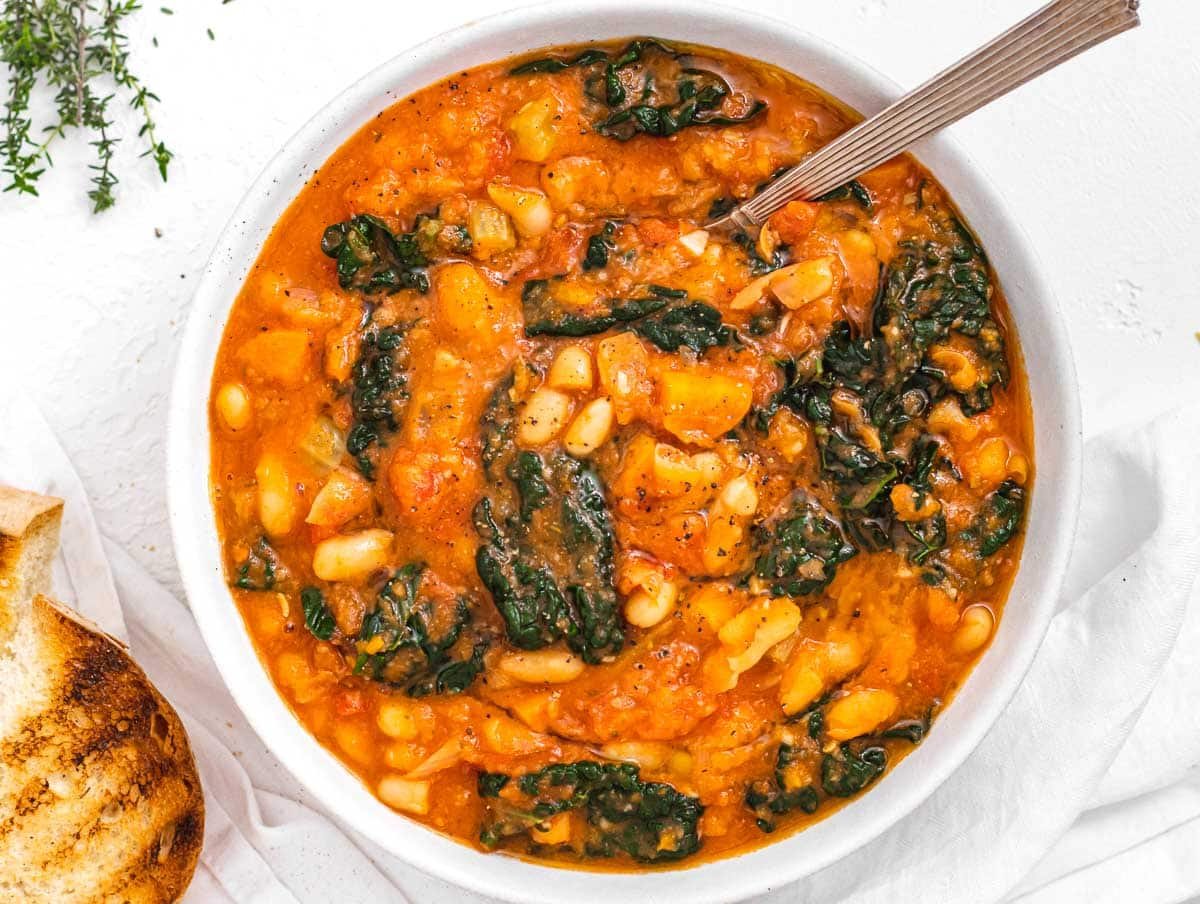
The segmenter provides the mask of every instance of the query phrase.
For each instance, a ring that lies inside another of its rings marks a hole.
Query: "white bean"
[[[551,388],[568,391],[590,389],[594,383],[592,355],[584,348],[579,346],[568,346],[560,351],[551,366],[546,382]]]
[[[379,529],[368,529],[356,533],[337,536],[321,541],[314,550],[313,569],[317,577],[326,581],[355,581],[365,577],[373,571],[387,565],[393,538],[392,532]]]
[[[607,398],[598,398],[587,404],[571,423],[564,437],[564,446],[569,454],[579,458],[589,455],[601,446],[608,438],[611,432],[614,418],[614,409],[611,401]]]
[[[499,661],[499,669],[515,680],[525,683],[565,683],[577,678],[584,671],[584,664],[581,658],[569,652],[560,650],[538,650],[506,653]]]
[[[519,442],[526,447],[541,445],[554,439],[561,432],[569,417],[571,408],[571,398],[556,390],[543,387],[536,390],[527,401],[519,417],[517,436]]]
[[[239,383],[227,383],[222,386],[216,395],[215,402],[216,407],[224,422],[230,429],[235,431],[243,429],[251,422],[253,413],[249,395],[245,388]]]
[[[678,593],[678,588],[674,581],[663,580],[655,593],[642,589],[636,591],[627,599],[624,609],[626,620],[637,627],[648,628],[658,624],[668,617],[675,610]]]
[[[291,532],[299,515],[299,509],[297,495],[282,457],[275,452],[267,452],[260,457],[255,470],[258,493],[258,510],[259,520],[267,534],[272,537],[285,536]]]
[[[429,813],[429,798],[430,782],[409,780],[397,775],[387,775],[378,783],[378,795],[383,802],[396,809],[420,815]]]
[[[961,614],[959,626],[956,630],[952,642],[954,651],[961,654],[971,653],[982,647],[991,636],[995,623],[995,618],[989,607],[983,604],[976,604],[967,607]]]

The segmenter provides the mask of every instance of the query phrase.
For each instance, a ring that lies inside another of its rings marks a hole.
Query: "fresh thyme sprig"
[[[150,106],[159,100],[128,68],[128,40],[123,31],[124,20],[140,8],[139,0],[4,0],[0,31],[0,60],[8,70],[0,159],[9,183],[3,190],[37,196],[37,183],[47,167],[52,166],[51,145],[73,128],[90,132],[97,161],[90,165],[92,188],[87,192],[95,213],[108,209],[115,201],[114,189],[118,181],[112,167],[117,142],[110,106],[120,91],[140,117],[138,136],[146,146],[141,156],[151,158],[165,182],[172,153],[157,136]],[[40,78],[54,93],[55,121],[35,134],[29,109],[31,96]]]

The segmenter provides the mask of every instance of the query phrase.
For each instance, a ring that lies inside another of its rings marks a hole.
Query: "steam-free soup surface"
[[[1032,469],[1028,403],[1015,335],[984,253],[935,179],[910,157],[897,158],[820,201],[789,203],[758,234],[710,235],[704,222],[847,128],[855,117],[830,97],[780,70],[723,52],[647,41],[571,48],[458,73],[392,105],[354,135],[314,175],[274,229],[233,308],[215,369],[212,393],[213,494],[231,587],[266,666],[299,719],[388,805],[466,843],[564,862],[630,869],[726,854],[804,826],[869,788],[922,740],[993,634],[1017,563]]]

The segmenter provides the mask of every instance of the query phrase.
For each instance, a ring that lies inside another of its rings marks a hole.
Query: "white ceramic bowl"
[[[169,498],[176,553],[189,600],[210,651],[232,695],[264,742],[307,790],[353,828],[420,869],[480,893],[522,902],[700,902],[736,900],[809,874],[865,844],[916,807],[961,764],[1003,710],[1030,665],[1054,610],[1075,525],[1080,471],[1079,414],[1074,368],[1062,320],[1024,232],[1007,214],[994,189],[949,137],[936,137],[915,151],[948,189],[987,250],[1003,284],[1022,340],[1034,410],[1037,475],[1020,570],[994,642],[926,741],[868,792],[815,826],[749,853],[674,871],[622,875],[553,869],[501,855],[485,855],[397,814],[380,802],[303,728],[280,698],[261,664],[225,583],[209,490],[208,401],[211,373],[227,314],[268,233],[310,173],[379,110],[451,72],[545,46],[647,34],[720,47],[794,71],[864,113],[874,112],[899,93],[894,85],[852,57],[785,23],[706,4],[639,1],[601,4],[570,2],[517,10],[470,24],[406,51],[340,94],[291,139],[248,192],[223,233],[198,286],[175,377],[169,432]]]

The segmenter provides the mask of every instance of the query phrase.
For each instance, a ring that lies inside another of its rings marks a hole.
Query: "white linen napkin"
[[[1084,501],[1076,550],[1060,610],[1021,690],[975,753],[928,801],[875,842],[803,882],[773,891],[762,902],[984,902],[997,901],[1173,904],[1200,893],[1200,643],[1200,597],[1195,583],[1200,560],[1199,406],[1094,439],[1086,445]],[[304,793],[255,736],[222,685],[186,607],[114,544],[102,544],[79,480],[35,407],[19,396],[0,403],[0,481],[61,495],[68,501],[61,568],[55,571],[56,592],[117,636],[127,636],[136,659],[184,717],[206,791],[207,822],[201,866],[185,901],[266,904],[339,900],[457,902],[483,900],[430,879],[341,826]]]

